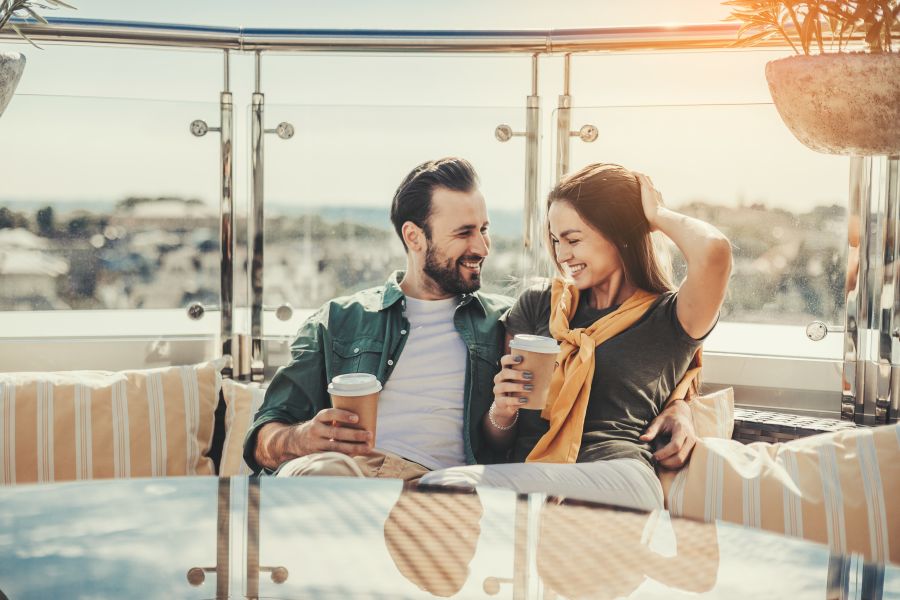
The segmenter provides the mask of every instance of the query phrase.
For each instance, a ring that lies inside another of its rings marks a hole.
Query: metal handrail
[[[572,29],[524,30],[457,30],[290,29],[227,27],[67,18],[49,18],[49,26],[21,18],[12,21],[35,42],[181,47],[244,51],[286,52],[297,51],[364,52],[505,53],[543,54],[651,50],[698,50],[727,49],[733,45],[739,26],[735,23],[726,23]],[[786,43],[773,38],[760,45],[769,48],[789,48]],[[0,31],[0,40],[16,39],[15,31]]]

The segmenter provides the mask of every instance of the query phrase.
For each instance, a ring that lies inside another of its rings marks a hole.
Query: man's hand
[[[297,426],[295,430],[296,442],[302,451],[301,456],[318,452],[334,451],[353,456],[369,454],[372,449],[372,436],[370,432],[345,426],[346,425],[355,426],[360,419],[355,413],[340,409],[330,408],[321,410],[313,419]]]
[[[309,421],[294,425],[278,422],[267,423],[260,429],[257,440],[256,459],[260,465],[272,469],[289,460],[317,452],[334,451],[343,453],[349,456],[365,455],[371,453],[373,444],[371,432],[344,426],[358,424],[358,416],[354,413],[345,410],[330,408],[322,410]]]
[[[638,438],[646,443],[664,435],[671,437],[668,443],[654,453],[653,457],[660,466],[669,469],[678,469],[686,464],[695,444],[697,439],[694,429],[690,408],[684,400],[675,400],[652,421],[643,435]]]

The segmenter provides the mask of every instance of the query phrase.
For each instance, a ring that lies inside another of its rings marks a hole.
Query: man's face
[[[491,242],[488,231],[489,224],[484,199],[480,191],[462,192],[439,187],[434,190],[432,197],[432,210],[429,222],[431,235],[426,241],[427,246],[423,272],[446,294],[460,294],[474,292],[480,288],[482,265],[489,252]]]

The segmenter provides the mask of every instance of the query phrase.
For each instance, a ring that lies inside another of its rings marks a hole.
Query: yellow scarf
[[[575,463],[579,452],[595,366],[594,352],[596,347],[634,325],[654,303],[659,296],[639,289],[617,309],[586,328],[569,329],[569,322],[578,305],[579,291],[571,284],[557,278],[552,281],[550,327],[551,335],[561,343],[557,367],[554,372],[550,387],[547,406],[542,410],[542,417],[550,422],[549,430],[538,442],[527,458],[525,462]],[[666,404],[677,398],[684,398],[692,383],[699,374],[701,365],[701,353],[699,349],[689,369],[670,396]]]

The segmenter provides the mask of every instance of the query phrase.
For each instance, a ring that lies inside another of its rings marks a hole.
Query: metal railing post
[[[879,197],[877,219],[879,244],[876,249],[879,257],[875,286],[872,293],[873,307],[878,316],[875,354],[872,358],[875,372],[874,399],[874,415],[876,424],[885,424],[897,420],[899,399],[896,392],[900,375],[900,365],[895,365],[894,357],[900,335],[898,316],[900,309],[900,289],[898,289],[900,270],[897,254],[900,243],[898,236],[900,213],[900,158],[878,157],[880,177],[873,179],[873,184],[880,180],[884,185],[878,191]]]
[[[525,245],[526,249],[531,249],[533,242],[531,227],[534,214],[533,208],[537,206],[538,200],[538,192],[540,144],[540,97],[538,93],[538,55],[534,54],[532,58],[532,93],[526,99],[526,139],[525,202],[526,206]]]
[[[221,175],[220,198],[220,299],[221,314],[220,339],[222,356],[232,357],[233,317],[234,302],[233,293],[235,240],[234,235],[233,161],[233,99],[230,90],[230,75],[229,50],[224,50],[224,89],[220,96],[220,161]],[[223,376],[232,377],[232,365],[228,364],[223,370]]]
[[[897,421],[900,410],[900,367],[895,358],[900,352],[900,238],[900,159],[893,157],[852,157],[850,164],[850,193],[848,235],[848,263],[846,279],[846,316],[841,414],[843,419],[866,424],[883,424]]]
[[[251,309],[250,371],[247,375],[251,380],[262,381],[264,368],[262,352],[263,286],[264,260],[264,144],[264,117],[265,97],[261,90],[261,52],[257,51],[255,55],[255,90],[252,97],[251,132],[251,162],[252,180],[249,223],[249,256],[250,274],[249,278]]]
[[[533,267],[539,263],[540,242],[539,221],[539,191],[540,131],[540,98],[538,90],[539,64],[539,54],[532,54],[532,64],[531,93],[526,99],[525,158],[525,189],[523,221],[523,246],[524,254],[522,283],[527,282],[528,277],[535,274]]]
[[[527,495],[521,494],[517,496],[515,513],[514,536],[513,588],[512,593],[513,600],[523,600],[530,596],[529,589],[531,582],[531,560],[536,537],[532,532],[531,515],[531,498]]]
[[[890,359],[891,366],[890,383],[890,401],[886,422],[891,423],[900,421],[900,156],[893,156],[888,159],[889,178],[887,184],[887,190],[889,206],[888,216],[891,228],[886,240],[886,251],[891,253],[890,269],[893,292],[890,330],[892,354],[885,353]]]
[[[866,295],[866,280],[868,257],[868,236],[866,224],[869,212],[869,197],[866,172],[869,167],[868,160],[861,157],[852,157],[850,164],[850,188],[848,226],[848,260],[845,291],[846,303],[842,388],[841,395],[841,418],[854,421],[863,414],[865,391],[865,344],[868,325]]]
[[[188,583],[195,588],[204,584],[206,579],[206,573],[216,573],[216,600],[227,600],[230,596],[230,556],[231,484],[231,478],[223,477],[218,480],[217,503],[216,552],[216,564],[212,567],[193,567],[188,570],[187,575]]]
[[[260,477],[249,477],[247,504],[246,554],[246,580],[245,599],[250,600],[257,600],[259,596],[259,581],[260,565],[259,561],[260,543]]]
[[[230,515],[231,508],[230,504],[231,482],[229,478],[221,478],[219,481],[217,499],[217,531],[216,554],[217,558],[216,567],[216,600],[229,598],[230,576],[230,566],[229,562],[230,550]]]
[[[572,117],[572,98],[570,90],[571,72],[571,54],[566,54],[564,60],[564,75],[563,94],[559,96],[559,100],[557,112],[556,147],[556,168],[554,184],[559,182],[570,170],[571,137],[579,137],[584,143],[592,143],[599,137],[598,129],[595,125],[587,124],[580,127],[578,131],[572,131],[571,127]]]
[[[559,96],[557,114],[557,146],[555,182],[559,182],[569,169],[570,153],[571,108],[570,81],[570,74],[571,54],[566,54],[564,58],[564,79],[563,94]]]

